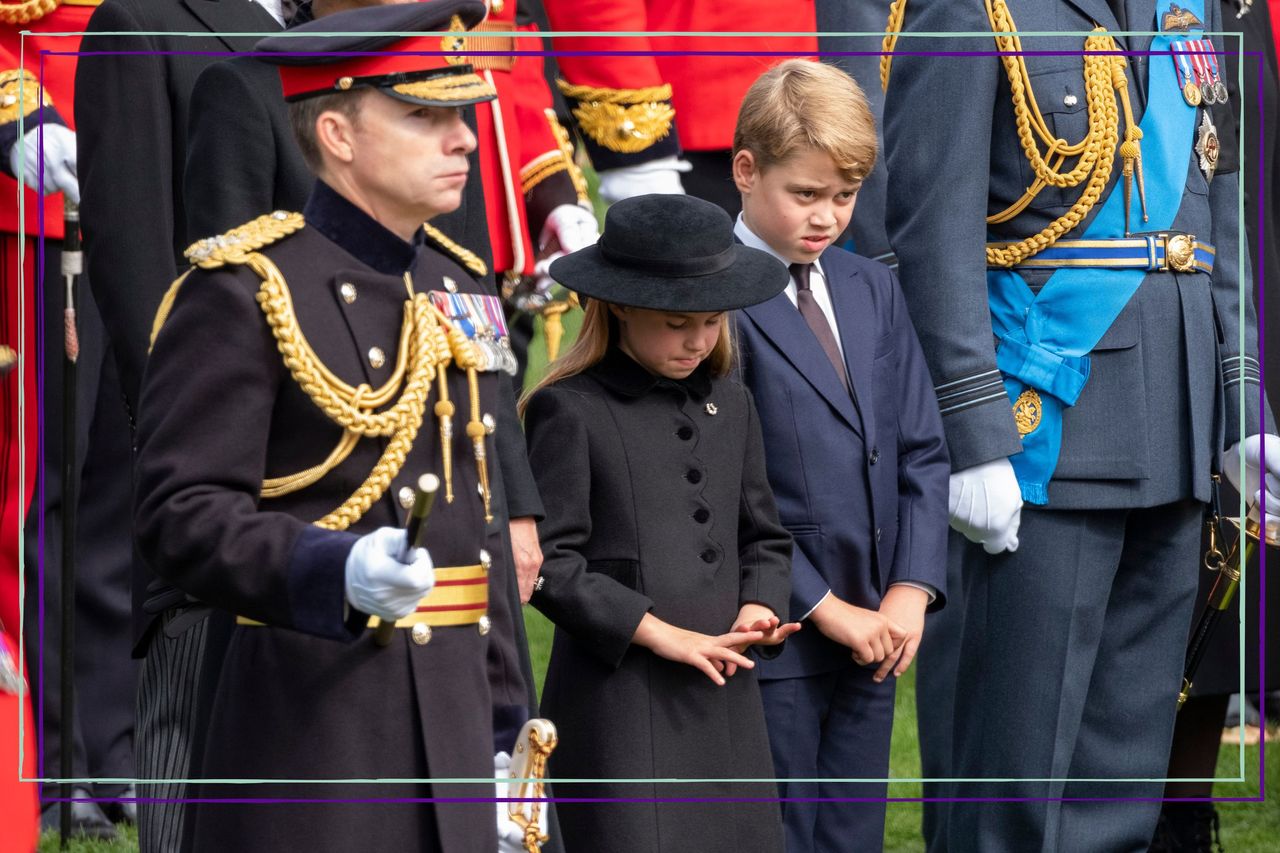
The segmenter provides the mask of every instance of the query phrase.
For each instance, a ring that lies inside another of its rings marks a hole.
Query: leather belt
[[[1124,238],[1060,240],[1037,254],[1016,264],[1014,268],[1093,268],[1140,269],[1148,271],[1192,273],[1196,272],[1211,273],[1214,265],[1215,251],[1212,245],[1199,241],[1191,234],[1167,233]],[[1006,247],[1007,243],[990,243],[988,247]]]
[[[416,625],[439,627],[478,624],[485,620],[488,602],[488,571],[481,565],[435,568],[435,585],[429,594],[420,601],[416,611],[396,621],[395,626],[399,628],[411,628]],[[236,625],[261,627],[267,624],[242,616],[237,616]],[[371,629],[377,627],[381,620],[371,615],[368,625]]]

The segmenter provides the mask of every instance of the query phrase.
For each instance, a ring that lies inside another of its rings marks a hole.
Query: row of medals
[[[1220,153],[1220,144],[1217,132],[1209,113],[1208,106],[1228,103],[1229,95],[1227,88],[1219,76],[1216,63],[1205,59],[1203,75],[1188,58],[1188,69],[1180,63],[1180,57],[1187,57],[1186,53],[1179,54],[1176,50],[1172,57],[1178,78],[1184,81],[1181,89],[1182,95],[1187,104],[1194,108],[1205,106],[1197,133],[1195,149],[1199,159],[1199,166],[1208,181],[1212,181]],[[1209,58],[1213,46],[1206,40],[1196,44],[1202,47],[1201,55]]]
[[[513,376],[518,372],[518,363],[515,355],[506,336],[496,336],[491,330],[476,336],[473,340],[480,348],[484,364],[482,369],[486,371],[501,371]]]

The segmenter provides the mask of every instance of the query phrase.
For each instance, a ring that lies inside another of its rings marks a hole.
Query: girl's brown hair
[[[518,402],[518,414],[524,418],[529,399],[540,389],[583,372],[603,359],[610,345],[616,345],[619,339],[618,323],[610,309],[610,304],[597,299],[586,300],[584,317],[577,340],[566,353],[552,362],[544,376]],[[728,375],[733,367],[734,351],[728,312],[721,315],[721,329],[715,345],[705,361],[712,375],[719,378]]]

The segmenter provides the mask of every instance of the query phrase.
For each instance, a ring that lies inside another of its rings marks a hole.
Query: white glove
[[[44,123],[43,128],[43,158],[40,149],[41,126],[31,129],[9,150],[9,162],[13,175],[21,175],[26,185],[34,190],[40,189],[41,168],[43,170],[43,188],[46,195],[62,191],[68,201],[78,204],[80,200],[77,175],[76,133],[70,129],[60,124]]]
[[[1248,437],[1230,447],[1222,456],[1223,473],[1236,489],[1252,504],[1259,504],[1264,489],[1267,514],[1265,527],[1270,528],[1280,523],[1280,436],[1272,434],[1261,434]],[[1261,456],[1265,448],[1266,470],[1264,475]],[[1242,457],[1244,464],[1244,484],[1240,482]]]
[[[672,155],[632,166],[614,168],[599,172],[599,193],[604,200],[611,203],[643,194],[686,194],[678,174],[689,171],[693,168],[690,163],[679,160],[677,156]]]
[[[397,557],[405,542],[406,531],[400,528],[383,527],[358,539],[349,554],[345,566],[345,594],[350,605],[360,611],[389,620],[398,619],[414,612],[420,600],[430,592],[435,582],[434,566],[428,552],[422,548],[413,549],[410,563],[400,563]]]
[[[498,853],[526,853],[523,842],[524,834],[521,828],[510,816],[510,802],[496,802],[498,839]],[[496,753],[494,760],[495,796],[499,799],[510,797],[508,786],[511,759],[509,754],[504,751]]]
[[[540,250],[555,245],[555,249],[535,264],[535,292],[545,296],[554,284],[548,273],[551,263],[560,257],[595,244],[599,238],[598,224],[593,213],[576,204],[564,204],[556,207],[548,215],[540,235],[538,244]]]
[[[951,526],[971,541],[982,545],[988,554],[1017,551],[1018,543],[1017,533],[1020,525],[1020,513],[1023,503],[1018,483],[1011,464],[1007,458],[1002,458],[954,473],[950,476],[948,508]]]

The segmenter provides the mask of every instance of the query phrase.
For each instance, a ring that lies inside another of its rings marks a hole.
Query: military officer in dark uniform
[[[497,845],[491,804],[387,806],[370,797],[481,797],[489,787],[427,782],[428,778],[485,779],[492,774],[492,725],[486,667],[489,598],[502,590],[500,532],[491,525],[492,418],[501,379],[500,305],[473,278],[483,272],[476,257],[424,222],[459,205],[474,139],[456,108],[493,97],[492,89],[457,55],[461,32],[484,17],[479,0],[436,0],[336,14],[257,46],[279,69],[298,142],[318,179],[302,214],[275,212],[191,248],[192,270],[172,287],[159,314],[140,404],[136,521],[141,551],[152,567],[191,594],[237,619],[215,695],[201,772],[204,779],[286,779],[254,794],[295,801],[268,807],[214,802],[199,806],[192,835],[196,850],[399,849],[491,852]],[[426,472],[442,481],[422,550],[406,548],[401,497]],[[205,785],[206,798],[244,797],[245,790]],[[310,780],[402,780],[382,785],[306,783]],[[397,626],[384,647],[371,629],[387,621]],[[453,31],[404,39],[360,33]]]
[[[1257,332],[1251,302],[1240,297],[1250,275],[1239,263],[1237,175],[1220,153],[1235,134],[1216,57],[1221,51],[1219,5],[1198,0],[908,1],[893,4],[892,28],[915,34],[987,32],[991,35],[912,39],[904,51],[966,51],[961,58],[897,54],[889,74],[884,113],[891,192],[886,221],[907,302],[931,370],[952,460],[950,561],[963,590],[948,604],[956,660],[926,655],[919,660],[921,729],[944,734],[921,742],[928,775],[959,778],[941,791],[958,797],[1012,797],[1002,804],[954,802],[931,823],[932,849],[1078,851],[1145,850],[1154,828],[1167,762],[1196,582],[1201,523],[1215,469],[1233,477],[1248,469],[1250,501],[1262,490],[1260,448],[1276,427],[1259,402]],[[1268,506],[1279,468],[1267,453]],[[949,644],[926,631],[925,648],[945,651]]]

